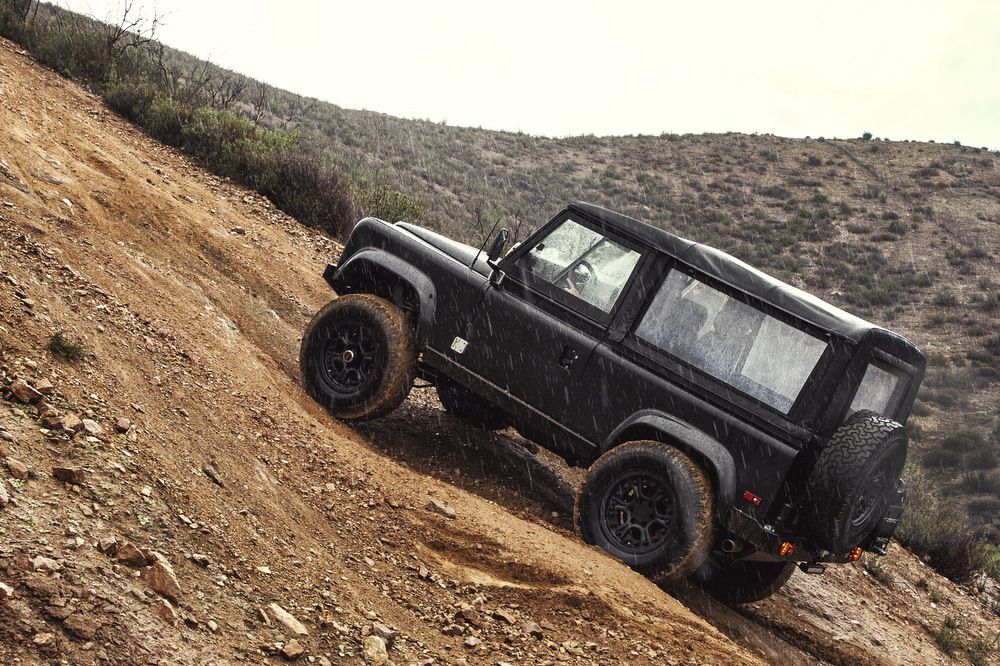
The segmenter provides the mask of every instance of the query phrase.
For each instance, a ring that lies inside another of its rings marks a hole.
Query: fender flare
[[[428,276],[400,258],[383,250],[372,248],[367,248],[354,253],[336,272],[329,280],[330,285],[340,294],[363,292],[373,293],[394,301],[393,285],[391,282],[375,279],[380,276],[384,278],[386,274],[409,287],[419,302],[416,332],[418,342],[423,342],[426,333],[433,324],[436,307],[436,288]]]
[[[717,499],[717,511],[733,505],[735,501],[735,464],[731,453],[716,439],[699,429],[671,415],[654,410],[641,410],[621,423],[602,444],[601,453],[627,441],[639,439],[653,439],[674,446],[703,465],[715,484]]]

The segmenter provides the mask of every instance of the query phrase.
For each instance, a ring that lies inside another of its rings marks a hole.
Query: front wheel
[[[693,580],[713,597],[726,603],[742,604],[758,601],[772,595],[785,584],[794,572],[795,566],[794,562],[779,562],[738,560],[724,553],[715,550],[692,575]]]
[[[300,350],[300,366],[306,391],[336,417],[347,420],[366,420],[385,415],[395,409],[406,397],[412,385],[416,370],[416,353],[413,332],[402,310],[385,299],[369,294],[354,294],[341,297],[329,303],[316,314],[304,332]]]
[[[655,441],[636,441],[620,445],[601,456],[591,467],[577,495],[574,510],[574,521],[584,540],[599,547],[636,570],[660,582],[669,582],[688,576],[707,556],[713,540],[713,494],[711,484],[703,470],[688,457],[675,448]]]

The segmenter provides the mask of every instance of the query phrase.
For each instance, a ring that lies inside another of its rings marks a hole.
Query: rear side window
[[[901,386],[901,377],[896,373],[872,363],[867,369],[850,407],[849,414],[862,410],[870,410],[882,416],[890,416],[894,406],[894,397]]]
[[[640,258],[640,253],[612,240],[600,233],[582,225],[568,218],[543,238],[528,252],[518,260],[518,266],[524,269],[536,279],[540,279],[606,313],[610,313]]]
[[[826,348],[826,341],[800,330],[679,271],[671,270],[634,332],[637,338],[692,365],[786,414],[791,408]]]

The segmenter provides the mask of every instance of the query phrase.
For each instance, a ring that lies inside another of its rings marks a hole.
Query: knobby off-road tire
[[[718,551],[713,551],[692,576],[693,580],[715,598],[726,603],[742,604],[758,601],[773,594],[784,585],[794,572],[796,565],[792,562],[765,562],[736,560],[725,553]]]
[[[511,424],[506,415],[490,403],[460,386],[446,380],[440,379],[436,389],[439,398],[445,410],[451,415],[479,426],[486,430],[496,431],[507,427]]]
[[[812,536],[819,546],[839,555],[847,554],[854,547],[860,545],[878,524],[892,499],[906,459],[907,439],[904,428],[901,424],[868,411],[860,411],[851,416],[836,432],[819,456],[808,481],[807,524],[811,525]]]
[[[332,300],[316,314],[305,330],[300,348],[300,366],[306,391],[337,418],[360,421],[380,417],[394,410],[406,397],[413,383],[416,371],[416,351],[413,331],[403,310],[383,298],[366,294],[351,294]]]
[[[594,462],[578,492],[574,508],[574,522],[586,542],[598,546],[636,570],[659,582],[673,582],[687,576],[699,566],[709,554],[713,541],[714,496],[712,486],[704,471],[687,456],[671,446],[653,441],[634,441],[617,446]]]

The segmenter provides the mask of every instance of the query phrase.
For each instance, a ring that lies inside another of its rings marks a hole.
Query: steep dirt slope
[[[335,246],[276,213],[260,199],[214,179],[107,113],[97,99],[36,65],[6,42],[0,51],[0,359],[8,402],[0,402],[4,492],[12,501],[0,513],[0,663],[33,663],[61,657],[72,663],[244,663],[284,652],[355,660],[365,649],[376,664],[385,641],[395,662],[753,663],[756,659],[644,579],[557,531],[513,516],[493,503],[400,466],[324,414],[299,390],[293,378],[298,336],[311,313],[330,296],[318,275]],[[86,345],[86,357],[72,363],[47,350],[53,333],[60,330]],[[457,514],[453,519],[427,508],[430,498],[449,504]],[[53,480],[53,466],[72,467],[72,484]],[[298,619],[285,626],[273,602]],[[40,402],[23,381],[47,394]]]

